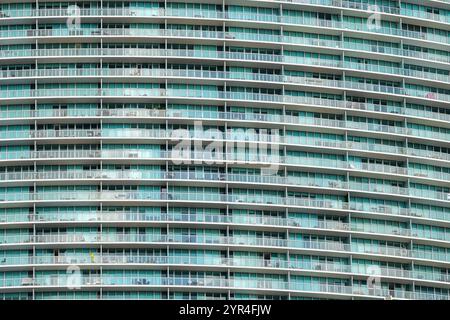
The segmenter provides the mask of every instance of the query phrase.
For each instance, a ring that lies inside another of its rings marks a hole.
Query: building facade
[[[0,4],[0,299],[450,299],[450,0],[177,0],[153,1],[79,0],[4,0]]]

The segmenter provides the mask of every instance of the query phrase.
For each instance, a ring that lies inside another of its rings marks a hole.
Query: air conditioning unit
[[[420,177],[427,177],[427,174],[421,173],[416,173],[413,175]]]
[[[329,186],[333,188],[337,188],[338,187],[338,183],[336,182],[331,182],[330,180],[329,185]]]
[[[21,285],[24,286],[29,286],[34,285],[34,281],[33,278],[23,278],[21,282]]]
[[[132,76],[140,76],[141,74],[141,70],[137,69],[133,70],[130,72],[131,77]]]

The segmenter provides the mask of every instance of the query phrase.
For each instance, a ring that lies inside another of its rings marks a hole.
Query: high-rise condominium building
[[[450,299],[450,1],[414,0],[121,0],[1,0],[0,13],[0,299]]]

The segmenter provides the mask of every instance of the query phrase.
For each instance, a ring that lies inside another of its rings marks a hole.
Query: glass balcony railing
[[[98,253],[94,255],[70,256],[54,256],[50,255],[28,256],[9,256],[0,260],[0,266],[28,265],[63,264],[98,264],[113,265],[136,264],[171,265],[179,265],[183,264],[208,266],[229,267],[266,268],[286,269],[341,273],[352,273],[363,275],[370,275],[369,271],[362,269],[354,269],[349,265],[342,265],[334,263],[288,260],[280,259],[267,259],[242,257],[230,258],[210,256],[198,256],[166,255],[162,256],[156,255],[140,255],[114,254]],[[430,273],[387,267],[378,267],[381,276],[426,281],[450,282],[450,276],[440,273]]]
[[[447,294],[413,292],[402,289],[372,288],[360,286],[351,286],[343,284],[319,283],[302,282],[293,280],[289,282],[284,280],[274,279],[250,279],[215,277],[214,276],[202,277],[157,276],[144,274],[140,275],[111,275],[106,271],[102,274],[81,275],[76,284],[85,287],[115,286],[120,287],[124,286],[147,287],[193,287],[220,288],[223,290],[228,290],[232,288],[245,289],[266,290],[304,292],[344,295],[356,295],[373,297],[403,299],[427,299],[431,300],[450,299]],[[32,288],[37,287],[56,287],[67,288],[73,286],[69,280],[68,275],[36,275],[35,278],[12,276],[0,280],[0,287],[19,287],[28,286]]]
[[[448,15],[443,15],[429,12],[420,10],[416,10],[407,8],[401,8],[400,14],[409,17],[417,18],[421,19],[430,20],[443,23],[450,23],[450,16]]]
[[[95,117],[154,118],[178,118],[219,119],[233,121],[249,121],[300,124],[344,128],[351,128],[355,123],[347,127],[343,121],[314,118],[309,119],[296,116],[276,114],[267,114],[215,111],[175,110],[126,108],[120,109],[102,109],[92,108],[88,109],[76,108],[59,110],[48,109],[30,110],[25,109],[19,110],[10,110],[0,111],[0,118],[4,121],[21,118],[48,118],[71,117],[84,118]],[[368,104],[355,104],[348,102],[344,107],[381,112],[387,112],[446,121],[450,121],[450,114],[440,114],[436,112],[406,108],[397,108],[393,107],[391,111],[387,107],[381,108],[380,106]],[[395,147],[384,145],[369,144],[365,148],[363,143],[351,142],[347,142],[351,145],[350,149],[355,147],[375,151],[406,154],[407,148]],[[389,126],[377,125],[369,125],[365,123],[358,123],[356,129],[369,130],[387,128],[383,132],[397,133],[391,130]],[[450,158],[443,153],[428,151],[426,157],[449,159]],[[392,130],[405,130],[396,132],[398,133],[411,135],[413,131],[403,128],[398,127]],[[438,138],[437,133],[430,132],[432,139]],[[419,137],[423,136],[421,130],[418,136]],[[411,149],[410,151],[420,153],[420,150],[415,151]]]
[[[278,15],[262,14],[256,14],[248,12],[238,13],[239,12],[208,10],[200,9],[196,10],[188,8],[146,8],[137,6],[128,8],[109,8],[105,7],[95,8],[79,8],[79,16],[119,16],[148,17],[155,16],[162,17],[169,16],[198,18],[221,19],[227,18],[231,19],[272,22],[279,22],[282,17]],[[25,9],[9,9],[2,12],[1,18],[30,17],[64,17],[70,15],[67,8],[60,8],[42,9],[29,8]],[[367,4],[348,1],[318,0],[305,0],[300,3],[324,6],[328,6],[361,10],[371,10],[371,6]],[[400,14],[400,8],[389,6],[377,6],[378,10],[383,13],[387,13]],[[419,18],[440,21],[439,15],[421,14]],[[423,13],[418,10],[407,10],[402,8],[402,14],[414,17],[416,13]],[[297,3],[297,1],[286,0],[285,2]]]
[[[349,162],[342,160],[333,160],[314,158],[310,158],[291,156],[280,156],[261,153],[221,153],[213,154],[209,152],[193,152],[189,154],[181,154],[175,151],[159,151],[149,152],[137,150],[47,150],[49,151],[5,152],[0,154],[2,160],[53,159],[80,158],[116,158],[161,159],[159,160],[170,159],[176,161],[211,161],[215,163],[235,162],[240,163],[263,163],[276,164],[281,166],[286,165],[306,166],[323,167],[337,169],[361,171],[369,171],[400,175],[409,175],[415,177],[428,177],[443,180],[448,180],[448,174],[443,172],[434,172],[430,171],[422,173],[403,167],[371,163],[363,163]]]
[[[370,3],[353,1],[341,0],[274,0],[280,2],[285,2],[295,4],[307,4],[324,6],[328,6],[342,8],[356,10],[373,11],[373,5]],[[383,13],[396,14],[400,14],[400,9],[395,6],[381,5],[377,5],[378,11]]]
[[[224,132],[218,129],[218,132],[203,131],[199,132],[192,131],[186,134],[185,139],[197,139],[206,141],[211,140],[227,142],[245,141],[252,142],[263,142],[269,144],[303,145],[355,150],[356,149],[376,152],[387,153],[407,154],[407,148],[387,145],[356,142],[352,141],[336,140],[314,139],[292,135],[283,136],[278,133],[270,134],[249,132],[248,134],[230,131]],[[0,132],[0,140],[71,138],[90,138],[94,139],[105,138],[127,138],[131,137],[139,139],[168,139],[179,140],[178,131],[170,129],[153,129],[119,128],[111,129],[107,128],[99,129],[94,128],[92,129],[71,129],[49,130],[13,130]],[[292,123],[299,125],[319,127],[334,128],[350,131],[365,131],[390,134],[394,134],[414,137],[418,139],[426,139],[450,141],[450,134],[442,133],[433,131],[415,130],[400,127],[360,122],[320,119],[321,118],[311,119],[296,117],[293,119],[289,117],[284,117],[290,120],[284,122]],[[280,121],[280,125],[284,123]]]
[[[391,256],[403,258],[436,261],[450,261],[450,254],[443,252],[435,252],[389,246],[359,246],[338,241],[320,240],[302,240],[270,238],[263,238],[235,236],[226,236],[192,235],[170,234],[172,235],[145,234],[93,233],[62,233],[64,234],[18,235],[3,235],[0,239],[0,245],[10,245],[20,243],[26,245],[45,245],[55,243],[89,243],[93,244],[118,243],[158,243],[162,244],[169,243],[224,245],[276,247],[288,248],[291,250],[297,249],[319,251],[323,250],[328,251],[346,252],[355,255],[376,255]]]
[[[290,42],[297,43],[297,39],[304,39],[300,41],[309,41],[309,39],[276,34],[262,33],[232,32],[215,31],[193,30],[167,29],[111,28],[80,28],[74,29],[28,29],[0,30],[0,38],[49,37],[73,37],[100,36],[120,36],[173,37],[190,37],[201,38],[224,39],[230,40],[234,39],[241,40],[279,42]],[[340,31],[361,32],[373,33],[385,35],[429,41],[446,44],[450,43],[448,36],[434,33],[413,31],[399,28],[387,27],[379,26],[373,29],[364,23],[358,23],[306,18],[283,17],[282,19],[287,23],[309,27],[318,27]],[[328,43],[324,46],[331,46],[335,48],[341,47],[341,42],[332,40],[318,40],[315,45],[323,46],[323,43]],[[242,15],[242,18],[253,16],[252,15]],[[267,15],[263,15],[263,19],[267,19]],[[337,42],[338,44],[332,45],[332,42]]]
[[[276,15],[261,14],[241,13],[227,12],[199,9],[199,10],[175,8],[145,8],[139,7],[127,8],[80,8],[80,16],[134,16],[138,17],[155,16],[168,16],[223,19],[225,17],[233,17],[238,14],[238,19],[275,22],[280,21],[280,16]],[[374,6],[369,3],[341,0],[277,0],[276,1],[283,2],[325,6],[355,10],[374,11]],[[37,9],[30,9],[11,9],[3,11],[0,17],[4,18],[23,17],[63,17],[69,14],[67,8]],[[404,15],[410,17],[431,20],[441,22],[448,22],[448,17],[442,15],[430,13],[418,10],[396,7],[398,6],[377,5],[376,10],[381,13],[389,14]]]
[[[450,43],[450,38],[447,36],[439,34],[428,33],[396,28],[382,27],[370,28],[367,24],[359,23],[343,22],[342,27],[344,30],[359,31],[382,34],[407,38],[411,38],[447,44]]]
[[[207,50],[163,49],[127,48],[73,48],[71,49],[53,49],[13,50],[0,50],[0,58],[42,57],[87,56],[129,56],[188,57],[218,59],[242,60],[276,62],[299,63],[297,58],[294,56],[272,54],[256,53],[213,51]],[[424,52],[379,46],[364,46],[349,42],[344,42],[343,49],[347,49],[359,51],[370,51],[387,54],[446,63],[450,63],[450,57]],[[434,80],[435,74],[408,71],[408,72],[402,70],[400,75],[426,77],[427,79]],[[311,39],[304,43],[313,46],[327,46],[327,42]],[[331,61],[329,62],[320,60],[320,66],[339,67],[339,61]],[[286,41],[293,43],[301,41],[300,38],[293,38],[285,37]],[[328,43],[332,48],[341,47],[341,42]],[[352,63],[352,69],[363,67]],[[385,72],[390,70],[386,68],[379,71]],[[305,62],[309,62],[308,58]]]
[[[79,15],[87,17],[102,16],[153,17],[179,17],[209,19],[222,19],[246,21],[254,21],[280,23],[302,25],[310,25],[326,27],[339,28],[346,24],[339,21],[332,21],[313,18],[306,18],[287,15],[264,14],[248,12],[241,12],[210,10],[198,9],[199,10],[176,8],[137,8],[79,8]],[[392,13],[404,15],[413,18],[425,19],[445,23],[449,21],[448,17],[444,15],[434,14],[423,11],[387,6],[373,6],[366,4],[347,1],[317,0],[307,0],[307,4],[320,5],[324,5],[349,9],[363,10],[372,12],[375,10],[381,13]],[[2,12],[0,18],[29,17],[63,17],[71,15],[67,8],[44,9],[27,9],[18,10],[6,10]],[[411,37],[418,37],[417,32],[411,34],[402,30],[383,28],[383,33],[395,35],[399,34]],[[297,1],[289,1],[294,3]]]
[[[0,98],[10,99],[54,98],[63,96],[68,98],[79,97],[126,97],[185,98],[190,98],[219,99],[251,101],[257,101],[277,104],[282,103],[295,104],[299,103],[310,104],[318,104],[333,108],[347,108],[345,107],[357,108],[351,103],[346,103],[345,101],[333,99],[324,99],[300,96],[246,92],[230,91],[197,90],[150,88],[105,88],[101,89],[93,88],[55,88],[53,89],[42,89],[6,90],[0,91]],[[425,94],[414,90],[404,90],[400,88],[394,89],[389,89],[373,85],[352,83],[352,90],[369,90],[393,94],[400,94],[408,97],[431,100],[442,101],[450,101],[450,95],[439,93],[429,93]]]
[[[450,59],[450,56],[446,56],[432,53],[420,51],[405,49],[394,47],[390,47],[379,45],[362,45],[359,43],[354,43],[349,41],[345,41],[343,47],[344,49],[348,49],[358,51],[366,51],[371,52],[391,55],[398,56],[410,57],[411,58],[427,60],[446,63],[449,63]]]
[[[271,82],[294,85],[329,87],[345,90],[372,91],[400,95],[416,95],[421,96],[424,94],[412,94],[406,89],[399,87],[361,83],[351,81],[333,80],[294,76],[288,75],[281,75],[254,73],[192,70],[174,69],[140,69],[136,68],[96,69],[48,69],[28,70],[8,71],[0,72],[0,76],[4,75],[4,78],[18,78],[22,77],[26,78],[43,77],[47,78],[52,77],[92,77],[96,78],[101,77],[148,77],[160,79],[161,78],[191,78],[224,80],[267,82]],[[450,82],[450,76],[434,74],[434,79],[445,82]],[[401,69],[404,74],[424,75],[424,73],[415,72],[404,69]]]
[[[30,214],[24,213],[4,213],[0,215],[0,223],[57,222],[89,222],[93,223],[104,222],[126,222],[130,221],[139,222],[186,222],[205,223],[228,224],[261,225],[287,228],[285,227],[311,229],[323,229],[337,231],[349,231],[379,234],[385,234],[426,239],[446,241],[450,241],[450,235],[443,233],[432,233],[428,235],[420,235],[414,230],[403,228],[380,229],[369,225],[359,225],[342,221],[326,220],[303,219],[266,216],[234,215],[227,216],[218,214],[184,214],[171,212],[169,213],[141,213],[121,211],[110,212],[92,211],[74,211],[72,212],[65,212],[53,213],[55,212]],[[430,215],[430,218],[446,221],[450,221],[450,216],[443,215],[439,217]],[[377,208],[372,209],[360,208],[359,211],[374,212],[380,213]],[[405,214],[405,212],[396,212],[393,210],[388,211],[386,207],[385,214]],[[355,209],[354,205],[350,202],[350,208]],[[406,212],[407,216],[413,214]]]
[[[185,172],[141,171],[137,172],[98,170],[77,171],[72,171],[20,172],[0,173],[0,181],[46,180],[89,180],[93,179],[98,180],[121,180],[179,180],[220,181],[231,183],[235,182],[244,183],[269,184],[281,184],[290,186],[322,188],[329,188],[360,192],[369,192],[400,195],[414,197],[435,199],[439,200],[450,201],[450,193],[427,190],[423,190],[387,185],[354,182],[350,182],[330,180],[322,180],[311,178],[303,178],[292,176],[285,177],[281,176],[242,174],[210,173],[194,172]]]
[[[324,200],[319,200],[307,198],[303,198],[271,196],[267,195],[263,196],[235,195],[229,195],[217,193],[171,192],[135,191],[92,191],[62,191],[44,192],[28,193],[24,192],[20,193],[6,193],[0,194],[0,201],[4,202],[27,201],[65,201],[69,200],[88,201],[109,201],[120,200],[125,201],[129,200],[172,201],[190,201],[213,202],[250,203],[256,205],[281,205],[322,207],[340,209],[344,209],[349,206],[342,201]]]

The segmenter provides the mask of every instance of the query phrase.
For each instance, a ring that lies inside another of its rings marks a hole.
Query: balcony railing
[[[176,8],[149,8],[138,7],[134,8],[80,8],[79,15],[82,16],[134,16],[138,17],[147,16],[170,16],[200,18],[209,18],[222,19],[227,16],[234,17],[238,13],[209,10],[193,10]],[[400,8],[396,6],[378,5],[376,7],[377,12],[388,14],[404,15],[413,18],[417,18],[431,20],[439,22],[450,22],[447,16],[423,11],[405,8]],[[278,0],[276,1],[293,3],[335,7],[340,8],[373,12],[374,6],[367,3],[360,3],[352,1],[340,0]],[[4,11],[0,17],[4,18],[21,17],[63,17],[69,15],[67,8],[41,9],[33,9],[13,9]],[[277,15],[241,13],[237,19],[275,22],[280,21],[281,16]]]
[[[188,235],[174,234],[166,235],[131,233],[92,233],[72,233],[46,234],[34,235],[30,234],[16,235],[3,235],[0,239],[0,245],[10,245],[14,244],[31,245],[47,245],[55,243],[87,243],[94,244],[117,243],[153,243],[158,244],[175,243],[213,245],[220,245],[277,247],[295,249],[319,250],[343,252],[351,253],[353,255],[374,255],[393,256],[402,258],[428,260],[443,261],[450,261],[450,254],[443,252],[437,252],[389,246],[363,246],[345,243],[341,241],[319,240],[302,240],[262,237],[223,236],[195,235]]]
[[[191,30],[166,29],[112,28],[78,28],[76,29],[38,29],[4,30],[0,31],[0,38],[7,38],[46,37],[74,37],[97,36],[134,36],[138,37],[142,36],[155,37],[186,37],[235,40],[266,41],[279,43],[284,41],[289,42],[305,41],[310,42],[305,38],[300,38],[282,35],[276,33],[272,34],[257,34],[242,32],[234,32]],[[346,32],[364,32],[371,33],[430,41],[449,45],[450,41],[446,36],[432,33],[415,31],[398,28],[388,27],[381,27],[371,28],[364,23],[354,23],[346,21],[337,21],[298,17],[283,17],[284,23],[300,25],[307,27],[317,27]],[[327,43],[326,47],[333,43],[339,43],[339,45],[332,45],[334,48],[341,47],[341,42],[333,40],[322,40],[318,39],[317,45],[322,46],[322,43]],[[243,19],[251,15],[242,15]],[[263,15],[266,20],[268,15]]]
[[[287,15],[265,14],[260,14],[248,12],[236,12],[198,9],[198,10],[175,8],[138,8],[89,8],[91,9],[79,8],[78,16],[102,16],[106,17],[111,16],[144,17],[179,17],[209,19],[218,19],[280,23],[307,25],[311,25],[324,27],[341,28],[345,27],[348,23],[347,22],[331,21],[314,18],[307,19],[300,16],[298,17]],[[426,19],[445,23],[450,21],[445,15],[434,14],[416,10],[387,6],[377,6],[374,8],[368,4],[363,4],[347,1],[317,0],[307,0],[300,2],[314,5],[329,6],[340,8],[362,10],[372,12],[376,11],[382,13],[399,14],[414,18]],[[21,17],[63,17],[72,15],[67,8],[56,8],[54,9],[35,9],[7,10],[1,13],[0,18]],[[384,34],[401,35],[417,38],[421,36],[423,37],[423,33],[417,32],[409,33],[405,30],[390,28],[378,28],[383,30],[375,30]],[[286,1],[294,3],[299,1]]]
[[[410,150],[406,148],[381,144],[357,142],[341,140],[328,140],[297,136],[289,132],[284,137],[278,133],[269,134],[263,133],[232,131],[218,128],[216,133],[205,130],[186,132],[186,139],[196,139],[222,141],[235,141],[262,142],[270,144],[306,145],[345,149],[356,149],[386,153],[388,152],[406,155],[410,151],[414,153],[414,149]],[[139,139],[145,138],[152,139],[172,139],[179,140],[178,130],[161,128],[157,129],[119,128],[111,129],[105,126],[105,128],[79,129],[66,129],[62,128],[58,130],[43,129],[35,130],[12,130],[0,132],[0,140],[35,139],[64,138],[127,138],[131,137]],[[450,141],[450,133],[412,129],[398,126],[391,126],[373,123],[307,118],[287,116],[255,116],[246,116],[254,121],[258,119],[269,121],[277,120],[280,126],[284,123],[289,123],[301,126],[334,128],[349,131],[369,131],[378,133],[402,135],[423,139]],[[237,114],[233,120],[240,120]],[[282,122],[281,117],[287,121]],[[179,113],[178,118],[183,113]]]
[[[91,88],[87,89],[75,88],[67,88],[61,89],[55,88],[53,89],[35,89],[13,90],[6,90],[0,91],[0,98],[9,99],[26,99],[63,97],[68,98],[75,97],[79,98],[86,97],[133,97],[140,98],[144,97],[167,98],[200,98],[218,100],[236,100],[266,102],[280,104],[278,103],[296,104],[301,103],[316,104],[334,108],[358,108],[351,103],[335,99],[326,99],[307,97],[289,95],[257,93],[248,92],[201,90],[179,89],[145,88],[107,88],[99,89]],[[438,93],[424,93],[413,90],[406,90],[401,94],[407,97],[440,101],[450,101],[450,95]],[[364,88],[370,88],[366,84],[356,85],[361,91]],[[385,93],[395,93],[393,91]],[[377,89],[375,85],[373,89]]]
[[[108,159],[112,158],[123,159],[127,159],[134,158],[139,159],[170,160],[181,163],[190,163],[194,161],[209,161],[218,164],[222,164],[227,162],[242,163],[251,163],[266,164],[282,166],[307,166],[322,167],[345,170],[364,171],[370,171],[374,172],[417,177],[425,177],[443,180],[448,179],[448,174],[444,172],[431,172],[433,171],[419,172],[403,167],[371,163],[364,163],[350,162],[342,160],[336,160],[320,159],[292,156],[291,155],[285,156],[269,155],[261,152],[249,153],[241,153],[237,152],[229,153],[225,152],[221,153],[201,152],[181,153],[175,150],[171,151],[154,151],[150,152],[143,150],[108,150],[61,150],[2,152],[1,157],[2,161],[11,160],[65,159],[67,158],[74,159],[91,158]]]
[[[413,229],[397,227],[389,227],[381,229],[370,224],[362,225],[341,221],[312,219],[303,219],[290,217],[286,218],[282,217],[239,215],[203,214],[161,213],[142,213],[119,211],[110,212],[94,211],[75,211],[71,212],[59,212],[56,214],[52,212],[31,214],[27,213],[4,213],[0,215],[0,223],[25,223],[32,222],[36,223],[55,222],[89,222],[94,224],[104,222],[140,222],[144,223],[155,222],[173,222],[178,223],[189,222],[202,223],[260,225],[276,227],[285,227],[309,229],[323,229],[335,231],[360,232],[391,235],[445,241],[450,241],[450,235],[444,232],[440,233],[439,232],[431,233],[427,236],[418,234],[417,230]],[[355,210],[380,213],[379,207],[370,209],[358,207],[350,202],[350,209]],[[385,208],[381,213],[399,215],[414,215],[409,212],[397,212],[389,208]],[[432,218],[450,221],[450,216],[432,217]]]
[[[134,16],[138,17],[147,16],[170,16],[200,18],[214,18],[218,19],[227,16],[233,17],[239,13],[199,9],[199,10],[175,8],[146,8],[142,7],[128,8],[113,8],[101,7],[99,8],[80,8],[79,15],[82,16]],[[1,18],[26,17],[64,17],[69,15],[67,8],[38,9],[30,8],[28,9],[12,9],[2,12]],[[283,2],[307,4],[368,11],[372,11],[372,7],[368,4],[364,3],[357,3],[352,1],[338,0],[276,0]],[[401,9],[397,7],[381,5],[376,7],[380,12],[392,14],[402,14],[415,17],[419,14],[420,18],[441,21],[439,15],[434,15],[430,14],[424,15],[418,10],[411,10]],[[243,13],[238,16],[241,19],[276,22],[280,20],[280,16],[276,15]]]
[[[218,80],[252,81],[261,82],[270,82],[293,85],[329,87],[345,90],[372,91],[400,95],[412,95],[407,88],[398,87],[348,81],[321,79],[287,75],[265,74],[259,73],[237,72],[212,71],[172,69],[145,69],[133,68],[99,69],[93,68],[91,69],[44,69],[0,71],[0,77],[7,79],[23,77],[25,78],[44,77],[132,77],[172,78],[204,78]],[[442,75],[426,73],[415,72],[405,69],[401,69],[403,74],[414,75],[430,78],[444,82],[450,82],[450,77]]]
[[[116,254],[96,253],[91,255],[63,256],[54,256],[50,255],[38,256],[9,256],[0,260],[0,266],[18,266],[76,264],[98,264],[113,265],[136,264],[171,265],[198,265],[214,267],[231,267],[287,269],[307,271],[341,273],[352,273],[363,275],[371,275],[367,270],[355,269],[349,265],[323,262],[276,259],[249,258],[247,257],[231,258],[212,256],[166,255],[162,256],[158,255],[138,255]],[[429,281],[450,282],[450,276],[439,273],[425,273],[418,271],[387,267],[379,267],[379,276],[408,279],[413,279],[423,281]]]
[[[84,275],[80,276],[76,284],[85,287],[100,287],[104,286],[113,287],[129,286],[144,287],[175,287],[179,286],[184,288],[195,287],[218,288],[224,290],[228,290],[233,288],[244,289],[252,289],[268,291],[284,291],[347,295],[366,296],[383,298],[410,299],[430,299],[434,300],[449,299],[449,296],[445,294],[427,293],[408,291],[403,289],[397,289],[393,290],[381,288],[370,288],[363,286],[351,286],[343,284],[312,283],[298,282],[294,280],[288,281],[277,279],[273,280],[261,279],[250,279],[215,277],[182,277],[176,276],[168,277],[164,276],[140,275],[125,275],[121,276],[113,275],[109,275],[106,270],[101,274]],[[34,278],[18,277],[12,277],[0,280],[0,287],[29,287],[30,289],[36,287],[56,287],[69,288],[74,287],[67,275],[55,275],[51,276],[38,276]]]
[[[0,58],[43,57],[62,57],[69,56],[73,57],[86,56],[129,56],[133,57],[138,56],[165,57],[181,57],[219,59],[242,60],[276,62],[295,63],[299,58],[274,54],[234,52],[195,50],[173,49],[118,48],[74,48],[70,49],[53,49],[13,50],[0,50]],[[450,63],[450,57],[440,55],[426,52],[422,52],[405,49],[394,48],[379,46],[371,46],[367,47],[348,42],[344,42],[343,49],[347,49],[359,51],[371,51],[379,53],[394,55],[446,63]],[[313,46],[329,46],[333,48],[341,47],[341,42],[330,43],[313,39],[304,43]],[[326,66],[343,67],[337,64],[343,63],[340,61],[328,62],[322,61],[319,65]],[[291,42],[299,42],[299,39],[294,38]],[[403,75],[409,77],[409,71]],[[402,70],[400,75],[407,71]],[[351,66],[357,68],[356,64]]]
[[[291,186],[318,188],[326,188],[339,189],[357,192],[369,192],[427,198],[450,201],[450,193],[430,190],[422,190],[411,188],[387,185],[355,182],[350,182],[289,176],[244,174],[188,172],[141,171],[137,172],[131,171],[92,170],[80,171],[72,170],[74,171],[54,171],[32,172],[16,172],[0,173],[0,181],[43,180],[109,180],[121,179],[128,180],[182,180],[215,181],[266,184],[279,184]]]
[[[345,122],[337,120],[310,118],[303,118],[296,116],[277,114],[266,114],[234,112],[193,110],[157,109],[122,108],[108,109],[88,108],[90,109],[74,108],[72,109],[64,109],[14,110],[8,110],[0,111],[0,116],[1,120],[5,121],[22,118],[49,118],[70,117],[85,118],[106,117],[143,118],[147,117],[152,118],[192,118],[237,121],[249,121],[297,124],[303,124],[307,125],[346,128]],[[380,106],[366,103],[356,104],[347,101],[346,108],[392,113],[434,119],[444,121],[450,121],[450,114],[442,114],[435,112],[405,108],[392,108],[392,111],[387,107],[381,108]],[[392,132],[389,126],[361,123],[357,123],[360,129],[367,130],[375,130],[373,128],[387,128],[383,131]],[[411,135],[413,131],[404,128],[396,127],[396,130],[405,130],[405,132],[398,131],[399,134],[407,134]],[[399,153],[406,154],[406,149],[395,147],[393,153]],[[430,151],[426,157],[431,157],[436,158],[432,154],[444,156],[444,154]],[[387,145],[382,145],[380,150],[383,152],[392,147]],[[372,143],[369,148],[375,148],[378,146]],[[362,143],[351,142],[353,146]],[[445,159],[450,159],[448,155]]]

